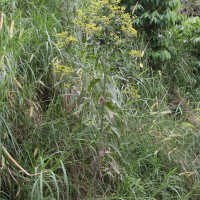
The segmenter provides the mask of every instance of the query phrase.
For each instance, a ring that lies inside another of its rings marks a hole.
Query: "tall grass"
[[[172,102],[171,91],[171,77],[163,73],[153,72],[148,64],[148,58],[132,59],[124,54],[129,47],[125,47],[112,59],[108,60],[110,66],[107,70],[107,87],[105,95],[110,102],[115,99],[112,110],[106,109],[103,116],[104,155],[98,163],[100,140],[101,109],[98,103],[101,94],[103,74],[102,66],[95,56],[92,48],[85,44],[85,38],[81,30],[76,29],[73,22],[78,8],[87,8],[89,1],[44,1],[37,0],[35,1],[1,1],[1,10],[3,22],[0,32],[0,91],[0,104],[1,164],[0,195],[1,199],[144,199],[198,199],[200,194],[199,181],[199,134],[198,109],[197,98],[193,103],[185,101],[187,94],[183,91],[176,105]],[[74,48],[60,48],[55,45],[59,39],[57,34],[65,31],[76,35],[79,41]],[[71,67],[72,72],[63,78],[61,74],[53,73],[57,62]],[[140,51],[145,49],[146,45],[141,35],[141,40],[135,40],[133,47]],[[135,91],[135,97],[131,92]]]

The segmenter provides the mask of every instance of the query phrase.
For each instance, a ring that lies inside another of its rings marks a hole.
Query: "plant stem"
[[[95,173],[91,184],[89,195],[88,195],[91,200],[92,193],[92,189],[95,188],[95,183],[97,176],[99,169],[100,171],[101,157],[105,156],[104,155],[104,129],[103,125],[104,119],[105,101],[103,104],[102,102],[101,113],[101,122],[100,139],[100,145],[98,154],[96,158],[95,171],[94,169]],[[106,61],[104,65],[103,64],[104,70],[103,68],[104,73],[102,74],[104,74],[103,81],[103,87],[102,96],[105,97],[106,83],[106,72],[108,60],[108,48],[106,45]]]
[[[100,139],[100,150],[104,148],[103,133],[103,129],[104,129],[103,125],[104,117],[105,103],[102,104],[101,115],[101,124]],[[104,66],[104,73],[103,86],[103,90],[102,94],[105,99],[105,94],[106,80],[106,75],[107,61],[107,56],[106,58],[106,64]]]

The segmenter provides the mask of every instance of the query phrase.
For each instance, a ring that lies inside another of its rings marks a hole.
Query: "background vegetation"
[[[199,1],[172,1],[139,1],[126,1],[104,0],[100,1],[80,0],[61,1],[57,0],[34,0],[30,1],[14,0],[1,0],[0,5],[0,130],[1,160],[0,199],[64,199],[160,199],[200,199],[200,177],[199,172],[200,156],[199,129],[200,117],[199,98],[200,94],[199,87],[199,59],[200,25],[198,5]]]

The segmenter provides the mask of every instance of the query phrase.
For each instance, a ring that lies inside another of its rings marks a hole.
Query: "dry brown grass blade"
[[[4,54],[3,54],[1,58],[1,65],[3,66]]]
[[[14,181],[18,184],[17,180],[15,179],[11,172],[9,168],[8,169],[8,170],[10,174]],[[19,188],[17,192],[17,193],[13,199],[15,200],[19,195],[20,193],[20,185]]]
[[[34,54],[32,54],[29,61],[30,63],[33,58]]]
[[[152,105],[154,106],[151,106],[151,111],[153,111],[153,109],[156,105],[158,110],[158,100],[157,102]]]
[[[34,116],[33,115],[33,107],[31,105],[30,112],[30,117]]]
[[[34,174],[30,174],[19,165],[15,160],[16,159],[11,158],[13,157],[11,156],[3,145],[4,144],[0,144],[2,145],[2,148],[4,152],[15,165],[27,175],[30,176],[40,175],[40,173]],[[49,171],[47,170],[45,171],[43,172],[45,173]]]
[[[21,85],[16,79],[15,77],[14,80],[15,80],[17,84],[20,89],[21,90],[22,90],[22,86]]]
[[[169,135],[169,137],[179,137],[183,135],[180,134],[173,134]]]
[[[14,200],[19,196],[20,192],[20,186],[18,190],[18,191],[14,198]]]
[[[179,174],[180,175],[190,174],[194,172],[184,172]]]
[[[22,36],[24,29],[23,27],[20,31],[19,38],[19,40]]]
[[[11,22],[10,33],[10,38],[14,37],[13,36],[13,31],[14,25],[14,21]]]
[[[138,4],[138,2],[137,2],[132,12],[133,15]]]
[[[45,82],[40,81],[38,81],[39,83],[46,87],[47,86],[43,83]]]
[[[3,13],[2,11],[1,16],[0,27],[0,31],[2,29],[3,25]]]
[[[177,147],[175,148],[167,154],[170,155],[172,152],[173,154],[173,151],[177,150]]]
[[[195,173],[196,172],[192,172],[186,177],[189,177]]]

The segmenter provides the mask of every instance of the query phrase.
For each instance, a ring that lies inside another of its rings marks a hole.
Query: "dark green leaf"
[[[88,92],[90,92],[91,88],[95,86],[94,85],[100,81],[102,79],[93,79],[90,83],[90,85],[88,87]]]
[[[114,110],[113,103],[111,102],[106,102],[105,105],[109,110],[113,111]]]

